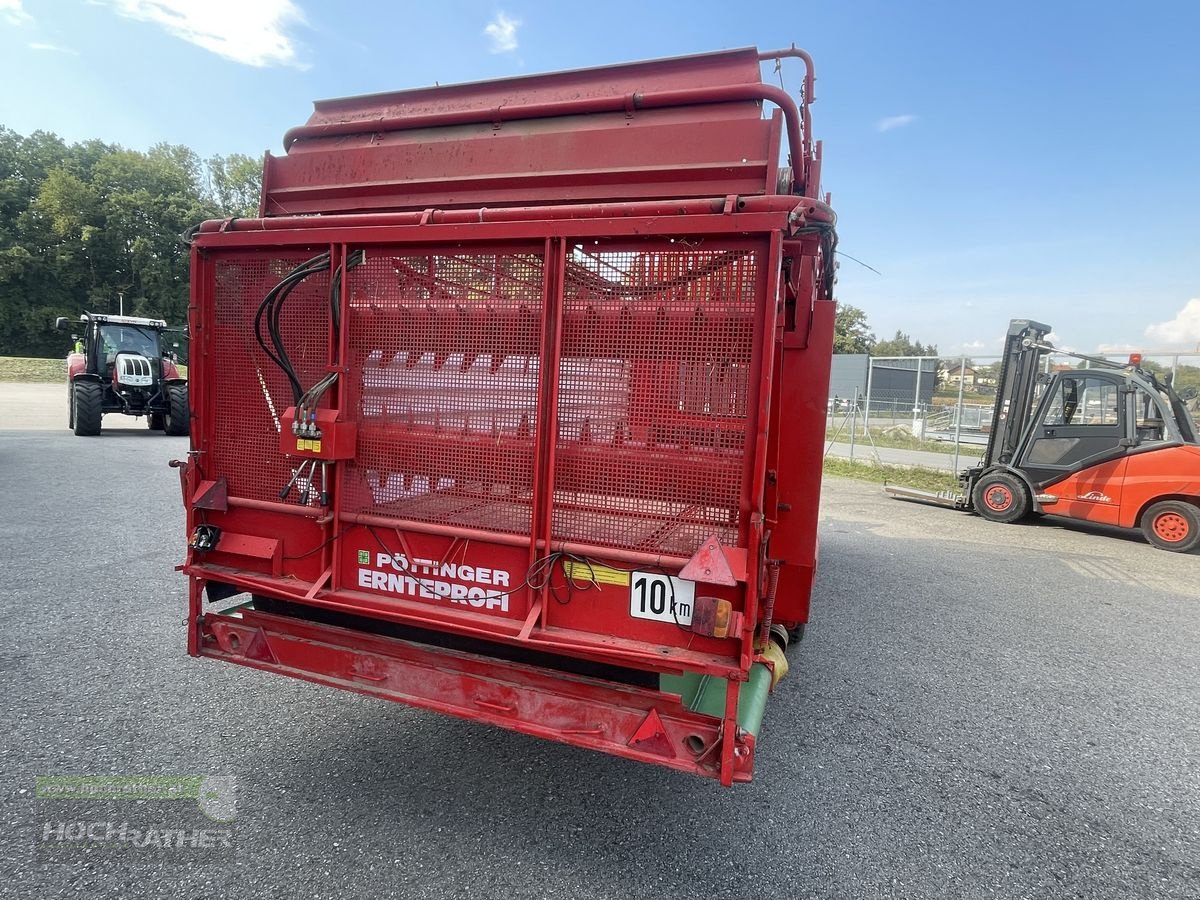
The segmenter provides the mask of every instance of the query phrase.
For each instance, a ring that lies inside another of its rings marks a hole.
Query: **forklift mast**
[[[1013,319],[1009,325],[998,380],[996,407],[985,453],[981,461],[979,472],[997,464],[1011,464],[1024,432],[1031,410],[1041,362],[1049,348],[1043,339],[1052,330],[1050,326],[1027,319]]]

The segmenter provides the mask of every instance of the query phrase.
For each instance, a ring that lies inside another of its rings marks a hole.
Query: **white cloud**
[[[980,340],[975,340],[963,343],[962,347],[965,351],[976,352],[985,348],[985,343]]]
[[[1123,355],[1133,352],[1137,352],[1143,349],[1128,343],[1100,343],[1096,349],[1096,353],[1102,355]]]
[[[22,0],[0,0],[0,19],[9,24],[18,26],[32,23],[33,19],[23,8]]]
[[[518,20],[511,18],[501,10],[493,20],[489,22],[483,31],[491,40],[491,53],[497,53],[510,52],[518,48],[517,30],[522,23]]]
[[[32,42],[28,44],[30,49],[37,51],[47,51],[64,53],[72,55],[78,55],[76,50],[49,43],[39,42]]]
[[[1163,345],[1161,349],[1168,349],[1178,345],[1187,345],[1190,350],[1200,346],[1200,298],[1191,298],[1173,318],[1167,321],[1148,325],[1144,334],[1153,341]]]
[[[112,8],[121,16],[158,25],[170,34],[231,61],[257,67],[284,66],[308,68],[298,61],[294,39],[287,33],[289,25],[305,23],[303,12],[290,0],[112,0]]]
[[[876,123],[876,130],[881,133],[909,125],[916,121],[917,116],[909,114],[893,116],[883,118]]]

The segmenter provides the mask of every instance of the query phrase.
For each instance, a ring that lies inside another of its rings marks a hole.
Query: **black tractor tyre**
[[[69,381],[67,386],[68,388],[67,394],[68,414],[68,429],[74,430],[75,413],[74,415],[74,383]]]
[[[994,472],[981,478],[974,487],[972,494],[972,501],[975,512],[991,521],[1004,524],[1014,523],[1024,518],[1029,514],[1032,504],[1027,487],[1019,478],[1004,472]]]
[[[71,419],[74,434],[81,436],[95,436],[101,433],[103,406],[103,386],[97,383],[88,381],[78,381],[73,384]]]
[[[165,427],[164,421],[165,417],[163,413],[150,413],[147,417],[147,424],[149,429],[153,431],[164,431]]]
[[[167,387],[167,394],[169,407],[163,418],[164,431],[167,435],[182,436],[189,434],[189,419],[188,388],[187,384],[174,384]]]
[[[1200,509],[1190,503],[1179,501],[1161,501],[1150,506],[1141,517],[1141,529],[1148,542],[1161,549],[1176,552],[1187,552],[1200,545]]]

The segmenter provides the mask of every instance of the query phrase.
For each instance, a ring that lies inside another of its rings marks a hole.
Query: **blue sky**
[[[42,128],[76,141],[93,137],[141,149],[159,141],[187,144],[202,154],[280,152],[283,132],[308,118],[312,99],[755,45],[765,49],[796,43],[814,54],[817,66],[816,132],[826,145],[825,185],[839,213],[842,249],[882,272],[879,276],[843,258],[838,294],[841,300],[864,308],[881,338],[901,329],[947,353],[995,353],[1008,318],[1027,315],[1053,324],[1062,344],[1082,350],[1115,347],[1200,349],[1200,53],[1200,3],[899,3],[473,3],[333,2],[329,0],[0,0],[0,123],[24,134]],[[785,85],[799,87],[799,63],[785,67]]]

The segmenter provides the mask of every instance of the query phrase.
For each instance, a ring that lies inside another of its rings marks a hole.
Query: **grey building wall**
[[[865,397],[866,392],[869,357],[867,354],[835,354],[832,358],[829,398],[853,399],[856,388],[860,397]]]
[[[867,396],[869,371],[871,403],[911,410],[915,398],[918,376],[920,380],[919,402],[927,406],[931,403],[936,384],[937,359],[883,359],[871,360],[867,354],[836,354],[832,357],[829,397],[844,400],[854,399],[856,389],[861,399]]]
[[[871,376],[871,404],[884,403],[906,404],[910,410],[915,399],[926,406],[931,404],[936,385],[937,359],[882,359],[873,361]],[[917,387],[918,376],[920,380],[920,389],[918,394]]]

